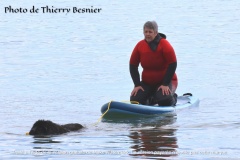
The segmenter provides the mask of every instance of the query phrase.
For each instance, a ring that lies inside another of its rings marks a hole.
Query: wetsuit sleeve
[[[139,47],[138,48],[139,44],[139,42],[135,47],[133,51],[132,52],[130,59],[130,64],[131,64],[138,67],[140,62],[140,54],[138,49]]]
[[[169,65],[167,69],[166,73],[163,80],[163,84],[164,86],[168,86],[169,85],[176,70],[177,66],[177,62],[176,62],[169,64]]]
[[[163,52],[164,59],[166,63],[167,65],[168,63],[168,67],[165,76],[164,74],[163,85],[167,86],[168,85],[169,85],[173,77],[177,67],[177,61],[174,49],[173,48],[170,43],[166,40],[164,38],[163,43],[163,47],[164,45]]]
[[[141,85],[140,80],[140,75],[138,69],[138,67],[130,64],[130,72],[133,82],[135,86],[136,87]]]
[[[130,58],[130,62],[129,66],[131,77],[134,83],[135,87],[140,86],[140,75],[138,69],[138,68],[140,61],[140,54],[138,50],[138,46],[139,42],[135,47],[132,53]]]

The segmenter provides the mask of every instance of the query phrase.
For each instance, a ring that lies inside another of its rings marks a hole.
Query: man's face
[[[147,42],[152,42],[150,41],[154,40],[155,36],[156,38],[157,32],[153,32],[155,31],[153,29],[145,28],[144,27],[144,32],[143,30],[145,39]]]

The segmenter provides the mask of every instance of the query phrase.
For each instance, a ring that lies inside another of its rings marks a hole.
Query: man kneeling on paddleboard
[[[148,21],[144,24],[143,29],[144,39],[138,42],[133,51],[130,58],[130,72],[132,79],[134,83],[134,88],[132,92],[131,91],[130,101],[136,101],[141,104],[148,105],[158,104],[160,106],[171,106],[176,104],[177,97],[175,93],[178,83],[177,76],[175,72],[177,67],[177,61],[175,53],[173,48],[170,43],[166,39],[166,35],[158,32],[158,24],[154,21]],[[143,69],[142,74],[142,81],[140,81],[140,76],[138,68],[140,62]]]

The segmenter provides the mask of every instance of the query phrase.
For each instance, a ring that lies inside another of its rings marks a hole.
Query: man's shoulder
[[[170,44],[168,40],[163,38],[160,40],[160,44],[165,45],[169,45]]]
[[[141,40],[137,43],[137,47],[138,46],[146,45],[147,44],[145,40],[143,40],[145,39]]]

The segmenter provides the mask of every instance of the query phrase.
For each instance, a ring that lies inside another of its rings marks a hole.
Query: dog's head
[[[35,122],[29,133],[31,135],[50,135],[66,133],[68,131],[59,125],[48,120],[37,120],[39,121]]]

